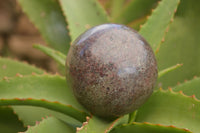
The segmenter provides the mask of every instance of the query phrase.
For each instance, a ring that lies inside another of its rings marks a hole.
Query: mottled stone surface
[[[105,24],[103,25],[97,26],[87,31],[77,38],[70,49],[67,59],[66,64],[66,70],[67,80],[69,80],[72,86],[75,96],[81,104],[94,114],[103,117],[117,117],[124,114],[129,113],[135,110],[149,98],[153,91],[153,87],[156,81],[157,77],[157,66],[154,54],[148,43],[135,31],[127,27],[122,25],[112,24]]]

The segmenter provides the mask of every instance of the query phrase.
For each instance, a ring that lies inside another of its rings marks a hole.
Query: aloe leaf
[[[178,92],[176,91],[181,91],[185,94],[190,96],[195,95],[199,100],[200,98],[200,78],[198,77],[199,78],[195,78],[189,81],[187,81],[172,88],[174,90],[172,91]]]
[[[9,80],[9,76],[10,77],[16,76],[16,74],[20,76],[24,75],[30,75],[33,73],[41,74],[45,72],[44,71],[40,69],[22,62],[17,61],[5,58],[0,58],[0,76],[1,80],[3,77],[6,81],[6,76]],[[34,107],[22,106],[24,107],[18,106],[12,106],[12,107],[18,116],[23,122],[26,125],[32,125],[36,122],[34,121],[40,121],[42,117],[49,115],[55,116],[64,121],[68,121],[69,118],[66,118],[67,116],[57,112],[42,108],[38,107]],[[76,125],[80,125],[80,123],[75,123],[75,122],[72,124]],[[32,115],[29,114],[31,113]],[[71,122],[72,123],[72,119]]]
[[[151,10],[159,0],[132,0],[120,13],[120,14],[113,18],[113,21],[119,23],[127,24],[131,22],[149,14],[150,14]]]
[[[56,111],[57,111],[64,114],[68,115],[82,122],[86,119],[85,118],[88,114],[79,110],[78,110],[74,108],[70,105],[66,105],[56,101],[55,102],[51,102],[47,100],[43,99],[26,98],[13,98],[9,99],[5,98],[1,98],[3,99],[0,99],[0,104],[1,106],[16,105],[26,105],[42,107]]]
[[[153,11],[152,15],[149,17],[148,21],[144,24],[139,32],[147,41],[148,42],[149,42],[151,46],[155,53],[157,49],[158,50],[160,44],[165,34],[167,28],[174,15],[177,8],[178,4],[180,1],[181,0],[162,0],[159,4],[157,8]]]
[[[34,45],[34,49],[35,48],[41,51],[47,55],[51,57],[57,62],[63,66],[65,66],[65,64],[66,56],[60,52],[55,50],[42,45]]]
[[[176,65],[175,65],[160,71],[158,74],[158,79],[168,73],[181,67],[182,65],[183,64],[178,64]]]
[[[61,121],[53,117],[49,117],[44,119],[40,122],[36,122],[36,125],[28,128],[29,129],[25,132],[28,133],[57,133],[55,132],[60,133],[74,133],[75,131],[72,127]]]
[[[88,115],[86,114],[88,113],[82,112],[86,110],[78,103],[73,95],[72,91],[66,83],[65,78],[63,78],[57,75],[57,76],[44,75],[42,76],[35,75],[31,76],[28,76],[12,78],[0,81],[0,105],[29,105],[43,107],[57,111],[68,115],[78,120],[83,121],[84,121],[86,116]]]
[[[72,40],[73,41],[82,33],[89,28],[103,23],[108,23],[108,17],[106,14],[106,13],[100,5],[96,0],[83,0],[85,1],[79,0],[59,0],[62,8],[67,19],[68,24],[69,24],[68,26]]]
[[[64,17],[61,9],[57,0],[18,0],[18,1],[21,6],[23,10],[28,16],[38,29],[43,37],[49,45],[57,50],[61,51],[63,53],[67,54],[67,52],[70,46],[70,38],[68,34],[67,25],[67,24],[65,21],[65,17]]]
[[[77,133],[91,133],[95,131],[95,133],[106,133],[110,131],[110,130],[116,126],[121,124],[129,122],[128,121],[128,115],[124,115],[126,116],[123,116],[113,121],[109,122],[94,116],[92,116],[92,118],[87,117],[87,121],[83,123],[82,127],[78,128],[77,129]]]
[[[148,16],[145,16],[143,17],[131,22],[132,23],[130,23],[126,25],[136,30],[137,31],[139,31],[144,23],[147,21]]]
[[[0,80],[5,77],[12,77],[19,73],[25,75],[29,75],[33,73],[33,72],[39,74],[45,73],[44,72],[44,71],[40,69],[33,66],[29,65],[26,63],[24,63],[13,60],[6,58],[1,58],[0,56]]]
[[[111,131],[110,133],[123,133],[121,132],[128,133],[192,133],[189,130],[185,129],[180,129],[173,126],[165,126],[158,124],[143,123],[139,123],[135,122],[134,123],[128,124],[124,124],[116,127],[112,130]]]
[[[40,121],[47,116],[52,116],[61,120],[66,123],[75,128],[78,127],[79,127],[83,124],[81,122],[66,115],[62,113],[47,109],[42,107],[30,106],[12,106],[12,107],[14,111],[18,116],[25,126],[31,125],[29,126],[34,126],[36,121]]]
[[[140,108],[139,109],[137,113],[136,122],[148,122],[156,124],[161,124],[169,126],[169,125],[173,125],[179,128],[186,128],[190,130],[191,131],[196,133],[200,131],[199,122],[200,124],[200,101],[199,101],[193,97],[189,97],[184,95],[181,93],[174,92],[171,90],[163,91],[165,90],[159,90],[155,92],[154,93],[146,103]]]
[[[17,116],[10,107],[0,107],[0,131],[6,133],[15,133],[21,131],[25,131],[26,129],[23,125],[23,123],[19,120]]]
[[[108,13],[109,14],[110,14],[110,10],[112,5],[112,0],[98,0],[99,2]]]
[[[122,10],[124,6],[125,0],[111,0],[110,14],[112,18],[114,18],[119,15]]]
[[[199,36],[200,32],[200,26],[199,28],[200,19],[199,14],[200,10],[199,5],[200,5],[200,1],[192,0],[186,1],[188,0],[182,0],[177,11],[174,21],[170,27],[168,32],[165,38],[165,42],[161,45],[160,49],[157,55],[158,66],[160,70],[161,70],[170,66],[174,64],[181,63],[185,64],[179,69],[174,71],[163,77],[158,80],[159,85],[161,83],[163,88],[167,88],[169,86],[173,87],[174,86],[179,82],[184,82],[185,79],[189,80],[193,78],[195,76],[200,76],[200,46],[199,44],[200,40]]]
[[[131,123],[135,121],[137,114],[137,110],[129,114],[128,124],[129,123]]]

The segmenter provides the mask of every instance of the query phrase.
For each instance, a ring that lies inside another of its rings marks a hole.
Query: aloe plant
[[[0,132],[11,132],[45,133],[56,132],[63,133],[70,132],[100,133],[107,132],[116,133],[120,132],[151,133],[188,133],[192,132],[196,133],[200,132],[199,124],[200,122],[200,92],[199,88],[200,84],[199,73],[199,48],[198,44],[199,40],[199,9],[198,5],[199,1],[192,0],[188,1],[172,0],[152,0],[147,2],[147,0],[132,0],[128,2],[125,0],[110,0],[106,1],[106,6],[102,6],[97,0],[17,0],[23,10],[38,29],[49,46],[48,47],[37,44],[34,47],[53,58],[61,66],[58,67],[60,74],[53,75],[31,65],[7,58],[0,58]],[[110,121],[105,120],[92,114],[78,103],[68,82],[66,82],[64,68],[65,70],[65,61],[70,45],[78,36],[91,27],[106,23],[120,23],[138,29],[139,33],[148,41],[156,55],[159,71],[157,84],[152,95],[149,100],[136,111]],[[184,79],[191,80],[184,82]]]

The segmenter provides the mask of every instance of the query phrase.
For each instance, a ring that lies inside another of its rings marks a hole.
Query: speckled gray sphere
[[[157,65],[155,57],[153,52],[149,44],[134,30],[123,25],[113,24],[104,24],[92,28],[87,31],[78,37],[73,43],[70,49],[67,57],[66,66],[66,77],[70,82],[75,96],[80,103],[93,114],[98,116],[111,118],[120,116],[131,112],[135,110],[147,100],[153,92],[153,88],[157,78]]]

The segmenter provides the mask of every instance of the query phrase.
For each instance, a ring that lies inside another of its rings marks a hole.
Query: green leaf
[[[137,110],[129,114],[128,124],[129,123],[131,123],[135,121],[137,114]]]
[[[163,88],[167,88],[169,86],[174,87],[177,83],[178,82],[182,82],[187,79],[188,80],[192,79],[195,76],[200,76],[200,44],[199,46],[200,38],[199,36],[200,32],[200,28],[199,24],[200,22],[200,18],[199,14],[200,10],[199,5],[200,5],[200,1],[194,0],[182,0],[177,11],[174,21],[170,27],[169,31],[165,38],[165,42],[162,44],[160,49],[157,55],[158,66],[159,70],[161,70],[170,66],[174,64],[181,63],[185,64],[179,69],[174,71],[163,77],[158,80],[159,85],[161,83]]]
[[[85,121],[85,118],[88,114],[82,111],[76,109],[70,105],[66,105],[56,101],[55,102],[51,102],[47,100],[43,99],[26,98],[13,98],[11,99],[3,98],[1,99],[0,100],[0,104],[1,106],[16,105],[26,105],[42,107],[56,111],[70,116],[82,122]]]
[[[111,2],[110,13],[111,17],[115,18],[117,16],[121,13],[125,3],[125,0],[111,0]]]
[[[13,60],[5,58],[1,58],[0,56],[0,80],[5,77],[11,77],[16,76],[17,72],[18,73],[25,75],[29,75],[33,73],[33,72],[39,74],[45,73],[44,72],[44,71],[40,69],[33,66],[29,65],[26,63],[24,63]]]
[[[18,0],[24,12],[28,15],[30,19],[35,25],[38,29],[43,37],[49,45],[57,50],[61,51],[63,53],[67,54],[68,50],[70,46],[70,38],[68,34],[68,30],[66,29],[67,25],[67,24],[65,21],[65,17],[64,17],[58,2],[57,0]]]
[[[196,100],[195,98],[186,96],[181,93],[172,92],[171,90],[166,91],[162,90],[159,90],[155,92],[154,93],[150,98],[143,106],[139,108],[136,118],[136,122],[148,122],[156,124],[161,124],[169,126],[169,125],[173,125],[179,128],[184,128],[188,129],[193,132],[198,133],[200,130],[199,124],[200,122],[200,101]]]
[[[126,116],[123,116],[113,121],[109,122],[94,116],[92,116],[92,118],[87,117],[87,121],[83,123],[82,127],[81,128],[77,128],[77,133],[95,133],[93,132],[98,133],[106,133],[110,131],[110,130],[116,126],[121,124],[129,122],[128,121],[128,115],[124,115]]]
[[[41,51],[47,55],[51,57],[57,62],[63,66],[65,67],[66,56],[60,52],[55,50],[42,45],[34,45],[34,49],[35,48]]]
[[[76,119],[81,121],[85,121],[85,117],[88,115],[84,112],[86,110],[78,103],[73,95],[72,91],[66,83],[65,78],[63,78],[59,76],[54,76],[46,75],[40,76],[34,75],[32,76],[18,77],[4,80],[0,81],[0,105],[29,105],[43,107],[66,114]]]
[[[200,78],[198,77],[199,78],[195,78],[189,81],[187,81],[183,83],[172,88],[174,90],[172,91],[178,92],[176,91],[181,91],[185,94],[190,96],[195,95],[199,100],[200,98]]]
[[[126,25],[136,30],[137,31],[139,31],[144,23],[147,21],[148,16],[144,16],[144,17],[138,19]]]
[[[174,15],[177,8],[178,4],[180,1],[181,0],[162,0],[159,4],[157,8],[153,11],[153,14],[149,17],[148,21],[144,24],[139,32],[149,43],[154,51],[155,53],[157,49],[158,50],[160,44],[165,34],[167,28]]]
[[[112,0],[98,0],[99,2],[108,13],[109,14],[111,8],[112,2]]]
[[[119,15],[113,18],[113,21],[117,23],[120,23],[127,24],[133,21],[141,18],[148,15],[149,13],[150,15],[151,10],[159,0],[132,0],[120,13]]]
[[[39,107],[34,107],[22,106],[24,107],[18,106],[14,106],[12,107],[21,120],[23,121],[25,125],[32,125],[36,122],[34,121],[40,121],[42,117],[48,116],[50,115],[55,116],[62,120],[67,122],[67,121],[69,118],[67,116],[57,112],[46,109]],[[34,72],[39,74],[44,73],[44,71],[33,66],[29,65],[25,63],[20,62],[13,60],[5,58],[0,58],[0,78],[6,77],[4,76],[11,77],[16,76],[17,72],[18,73],[25,75],[30,75]],[[80,123],[72,122],[72,120],[69,121],[75,126],[80,125]],[[2,116],[1,118],[3,118]],[[33,115],[30,115],[31,114]]]
[[[81,33],[82,33],[89,28],[103,23],[108,23],[108,17],[106,14],[106,13],[97,1],[98,0],[59,0],[63,9],[65,16],[66,14],[67,21],[69,25],[70,34],[73,42]]]
[[[25,131],[26,129],[23,125],[23,124],[14,113],[13,110],[9,107],[0,107],[0,131],[4,133],[15,133],[21,131]]]
[[[28,126],[28,125],[32,126],[35,125],[36,120],[37,121],[41,121],[43,119],[41,118],[46,118],[46,116],[52,116],[61,120],[66,123],[75,128],[78,127],[79,127],[83,124],[82,123],[62,113],[57,112],[55,111],[40,107],[28,106],[12,106],[12,107],[14,111],[18,116],[20,119],[24,124],[24,125]]]
[[[29,127],[27,131],[25,132],[28,133],[74,133],[75,131],[72,127],[57,119],[53,117],[49,117],[45,119],[41,122],[36,122],[36,125],[32,127]]]
[[[183,64],[179,64],[172,66],[163,70],[158,73],[158,79],[168,73],[174,70],[176,70],[176,69],[181,67],[182,65]]]
[[[111,131],[110,133],[192,133],[189,130],[185,129],[180,129],[173,126],[165,126],[158,124],[157,125],[148,123],[137,123],[136,122],[129,124],[125,124],[118,126]]]

